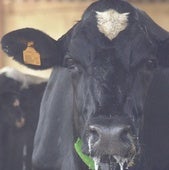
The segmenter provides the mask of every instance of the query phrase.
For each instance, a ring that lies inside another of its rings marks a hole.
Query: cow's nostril
[[[93,126],[89,126],[89,134],[90,138],[92,141],[92,143],[96,143],[99,139],[101,134],[101,129],[98,127],[91,125]]]
[[[132,132],[131,131],[131,126],[125,126],[127,127],[123,127],[121,130],[120,137],[121,140],[126,142],[127,141],[129,140],[129,136],[130,137]]]

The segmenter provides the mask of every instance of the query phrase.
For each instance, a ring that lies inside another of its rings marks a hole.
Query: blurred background
[[[32,27],[41,30],[45,32],[54,38],[57,39],[69,29],[73,25],[80,19],[81,15],[86,7],[93,1],[91,0],[0,0],[0,38],[6,33],[16,29],[27,27]],[[162,27],[169,31],[169,0],[129,0],[132,4],[146,11],[150,16],[152,18]],[[18,69],[23,72],[36,75],[43,77],[49,77],[51,70],[39,71],[34,71],[27,68],[15,62],[9,58],[7,58],[5,54],[0,49],[0,68],[4,66],[12,66]]]

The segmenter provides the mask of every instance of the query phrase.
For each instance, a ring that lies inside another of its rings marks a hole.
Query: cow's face
[[[84,144],[83,148],[86,153],[104,162],[104,157],[110,163],[115,158],[117,162],[126,162],[129,166],[134,162],[134,158],[138,153],[140,149],[139,146],[139,137],[141,129],[143,117],[143,109],[147,90],[152,79],[154,70],[158,65],[156,59],[149,58],[141,60],[127,71],[119,59],[112,55],[113,53],[113,48],[111,52],[106,54],[101,52],[97,52],[95,60],[86,67],[81,65],[79,61],[77,65],[75,62],[71,68],[72,74],[72,80],[74,88],[74,101],[75,105],[74,112],[74,123],[78,137],[82,138]]]
[[[1,120],[4,126],[8,128],[17,129],[22,128],[25,124],[25,116],[23,110],[21,108],[20,103],[20,99],[18,94],[11,92],[6,92],[0,95],[0,99],[1,105],[0,103]]]
[[[96,163],[100,162],[115,166],[117,162],[122,167],[128,167],[134,165],[136,154],[137,156],[140,150],[139,136],[143,122],[143,109],[147,91],[153,76],[154,71],[158,68],[158,60],[156,54],[157,46],[152,40],[145,27],[140,23],[132,8],[125,9],[125,7],[120,11],[115,8],[104,9],[104,11],[100,11],[99,9],[93,11],[87,10],[82,19],[76,26],[73,31],[67,54],[65,57],[65,63],[72,73],[72,79],[74,91],[74,124],[77,131],[77,136],[83,140],[83,151],[93,157]]]

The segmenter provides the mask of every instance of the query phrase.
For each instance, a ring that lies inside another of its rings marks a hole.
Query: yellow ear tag
[[[32,42],[28,42],[27,47],[23,52],[23,59],[26,65],[27,64],[28,64],[40,66],[41,64],[40,55],[35,49],[33,46],[35,44]]]

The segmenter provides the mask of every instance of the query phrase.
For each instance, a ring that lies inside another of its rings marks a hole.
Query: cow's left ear
[[[165,67],[169,67],[169,38],[164,41],[160,42],[158,48],[157,52],[157,56],[159,60],[159,64]]]
[[[61,45],[65,44],[64,39],[65,38],[62,38],[57,41],[41,31],[31,28],[25,28],[14,31],[13,31],[3,36],[1,41],[2,49],[2,50],[10,56],[14,57],[14,61],[15,60],[31,68],[38,69],[44,69],[49,68],[53,66],[59,65],[62,63],[63,51],[65,51],[63,46]]]

